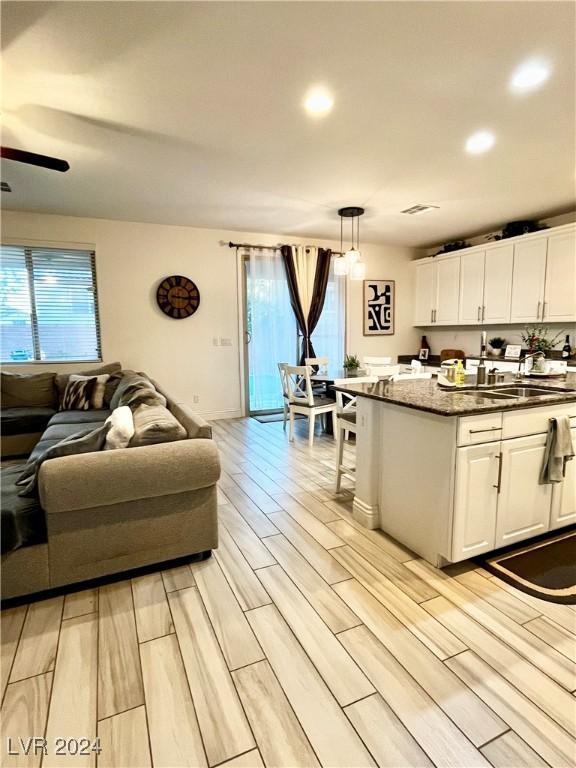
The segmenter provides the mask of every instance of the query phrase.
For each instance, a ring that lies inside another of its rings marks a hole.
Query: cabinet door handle
[[[497,426],[499,427],[493,427],[481,429],[469,429],[469,434],[473,434],[489,432],[494,431],[500,431],[501,427]]]
[[[547,303],[548,302],[544,301],[542,311],[542,320],[544,320],[546,312],[546,309]]]
[[[482,319],[484,322],[485,318],[485,305],[483,305],[482,308]]]
[[[434,311],[435,310],[431,309],[430,322],[433,323]]]
[[[541,320],[540,319],[541,301],[538,301],[537,311],[537,315],[536,319],[539,320]]]
[[[480,321],[481,319],[481,306],[478,306],[477,316],[477,320]]]
[[[438,310],[434,309],[434,315],[433,322],[436,323],[437,315],[437,311]]]
[[[496,454],[496,458],[498,461],[498,469],[497,484],[492,486],[497,489],[497,493],[499,494],[501,490],[502,465],[503,464],[502,457],[502,453]]]

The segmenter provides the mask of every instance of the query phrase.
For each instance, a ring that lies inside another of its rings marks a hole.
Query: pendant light
[[[346,276],[349,271],[349,264],[344,255],[343,248],[343,218],[340,210],[339,212],[341,225],[340,248],[340,256],[337,257],[334,263],[334,274],[337,276]]]
[[[364,212],[363,208],[355,206],[348,206],[338,210],[341,221],[341,251],[342,255],[336,259],[334,267],[335,275],[341,276],[350,275],[351,280],[364,280],[366,271],[365,263],[361,261],[361,253],[359,249],[359,218]],[[343,218],[351,218],[351,246],[349,250],[343,253]],[[356,243],[354,237],[355,223],[356,221]]]

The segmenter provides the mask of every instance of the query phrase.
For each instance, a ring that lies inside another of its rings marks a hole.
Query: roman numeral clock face
[[[157,290],[157,302],[160,309],[168,316],[174,319],[183,319],[189,317],[196,312],[200,303],[200,293],[195,283],[188,278],[180,275],[176,275],[163,278]]]

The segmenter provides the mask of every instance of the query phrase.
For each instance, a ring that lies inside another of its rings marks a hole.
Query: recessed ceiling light
[[[304,106],[306,110],[311,116],[320,117],[325,115],[330,112],[333,106],[334,102],[332,95],[323,87],[317,87],[310,90],[307,94],[304,102]]]
[[[510,88],[513,92],[522,93],[531,91],[537,89],[549,78],[551,69],[549,64],[545,61],[541,59],[533,59],[525,62],[515,70],[510,81]]]
[[[495,143],[495,135],[489,131],[482,130],[475,133],[468,138],[465,145],[466,151],[470,154],[481,154],[491,149]]]

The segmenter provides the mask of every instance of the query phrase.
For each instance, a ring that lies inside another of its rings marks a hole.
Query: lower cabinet
[[[539,477],[544,458],[546,439],[546,434],[531,436],[501,441],[501,459],[502,463],[495,543],[496,549],[546,532],[549,528],[552,493],[552,485],[539,485]]]
[[[451,560],[455,562],[503,547],[576,522],[576,460],[568,462],[564,482],[557,484],[539,484],[539,477],[545,454],[546,433],[457,448]],[[573,444],[576,445],[576,429],[572,429]]]
[[[469,558],[494,549],[498,496],[498,481],[500,458],[500,441],[495,443],[481,444],[458,449],[456,469],[456,486],[452,546],[452,560],[457,561]]]
[[[576,523],[576,458],[566,463],[566,473],[564,481],[553,486],[552,493],[552,505],[550,519],[550,529],[553,529]],[[571,429],[572,443],[576,448],[576,429]]]

